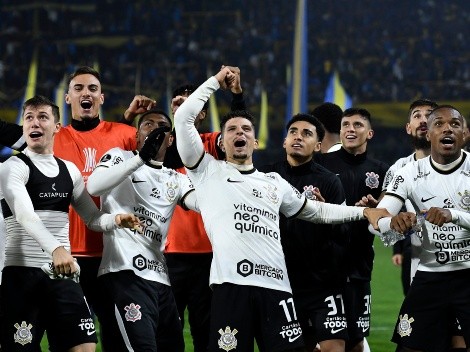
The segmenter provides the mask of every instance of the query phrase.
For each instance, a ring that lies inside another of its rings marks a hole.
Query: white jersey
[[[421,233],[422,243],[418,270],[443,272],[470,268],[470,158],[464,151],[463,159],[452,169],[445,172],[438,170],[431,162],[430,156],[413,162],[397,170],[385,194],[398,197],[403,201],[409,198],[417,214],[422,210],[436,207],[449,209],[452,215],[452,223],[447,223],[442,226],[437,226],[426,221],[424,229]]]
[[[40,268],[45,264],[51,263],[52,253],[57,247],[61,246],[70,251],[69,233],[68,206],[72,205],[86,222],[88,227],[99,231],[116,227],[114,215],[104,214],[99,211],[86,191],[81,173],[74,164],[68,161],[55,159],[52,154],[37,154],[27,149],[22,153],[27,156],[26,160],[34,165],[32,170],[24,161],[20,159],[20,155],[12,157],[5,162],[0,169],[0,185],[4,194],[5,201],[2,205],[3,212],[9,212],[9,216],[5,216],[6,232],[5,257],[5,266],[23,266]],[[41,183],[32,183],[28,182],[34,173],[36,179],[40,179]]]
[[[276,173],[262,173],[254,169],[250,172],[240,172],[231,164],[216,160],[206,153],[197,169],[188,171],[188,175],[194,183],[197,199],[206,230],[213,248],[213,259],[210,276],[210,284],[220,284],[226,282],[242,285],[250,285],[291,292],[280,236],[279,221],[279,211],[288,217],[296,215],[304,206],[305,198],[286,181]]]
[[[145,279],[170,285],[168,274],[163,252],[170,220],[176,206],[193,188],[187,176],[165,167],[150,166],[146,164],[141,166],[125,177],[123,181],[101,196],[101,207],[104,212],[133,213],[138,217],[143,225],[143,235],[132,229],[122,228],[103,233],[104,248],[98,275],[125,270],[133,270],[135,274]],[[97,166],[110,168],[134,157],[136,153],[118,148],[113,148],[104,155]]]
[[[5,251],[5,236],[6,232],[4,220],[3,215],[3,213],[0,208],[0,285],[1,283],[2,273],[4,265]],[[0,199],[3,199],[3,195],[0,188]],[[0,168],[2,167],[2,163],[0,163]]]
[[[382,187],[382,191],[386,191],[388,186],[392,180],[394,175],[398,169],[399,169],[412,162],[416,161],[416,153],[412,153],[411,155],[399,159],[387,170]]]

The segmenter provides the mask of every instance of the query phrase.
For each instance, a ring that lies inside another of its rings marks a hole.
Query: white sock
[[[364,349],[363,347],[363,352],[371,352],[371,351],[366,338],[364,338],[363,343]]]

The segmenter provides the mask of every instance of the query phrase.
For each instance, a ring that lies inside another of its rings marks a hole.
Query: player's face
[[[140,150],[144,144],[146,138],[154,129],[162,127],[167,127],[171,128],[171,125],[167,118],[163,115],[154,113],[145,116],[139,127],[136,137],[137,137],[137,150],[141,151]],[[172,142],[172,137],[170,132],[167,132],[166,135],[165,140],[162,144],[158,153],[155,159],[160,160],[165,155],[166,149]]]
[[[306,121],[298,121],[291,124],[288,131],[283,145],[286,150],[287,158],[289,163],[294,166],[303,164],[311,160],[315,152],[319,152],[321,144],[318,140],[316,128],[314,125]]]
[[[434,112],[428,119],[428,132],[427,137],[431,144],[431,153],[432,157],[437,163],[446,164],[455,160],[460,156],[461,150],[464,144],[464,130],[462,117],[456,110],[449,108],[443,108]]]
[[[234,117],[227,121],[224,127],[222,139],[222,149],[226,154],[227,161],[238,164],[251,164],[253,151],[258,148],[258,143],[255,137],[255,133],[253,125],[250,120],[243,117]]]
[[[356,113],[355,115],[344,117],[342,118],[341,123],[340,136],[343,148],[347,150],[350,153],[355,155],[364,153],[367,147],[367,143],[373,136],[373,130],[371,129],[369,121],[360,115]]]
[[[39,154],[51,154],[53,151],[53,139],[55,134],[59,131],[60,123],[55,123],[51,105],[46,105],[35,107],[31,106],[26,108],[23,115],[24,122],[23,123],[23,134],[29,149]]]
[[[432,110],[431,106],[426,105],[424,106],[418,106],[414,108],[411,112],[410,116],[409,121],[406,125],[406,130],[408,134],[415,138],[422,139],[426,139],[427,129],[427,118],[429,114]]]
[[[104,101],[104,95],[101,91],[101,85],[98,79],[91,74],[81,74],[72,79],[69,85],[68,93],[66,95],[66,103],[71,105],[71,110],[72,118],[78,120],[92,119],[98,117],[100,107]]]

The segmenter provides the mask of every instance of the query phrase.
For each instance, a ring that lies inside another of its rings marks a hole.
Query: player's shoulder
[[[99,125],[103,131],[108,131],[112,130],[114,132],[131,133],[135,133],[137,129],[133,126],[127,125],[122,123],[110,121],[101,121]]]

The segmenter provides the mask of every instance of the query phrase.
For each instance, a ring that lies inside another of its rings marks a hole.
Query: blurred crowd
[[[262,88],[267,90],[270,104],[281,108],[286,102],[286,70],[292,59],[293,32],[295,25],[295,1],[255,0],[189,0],[182,2],[154,0],[45,1],[3,0],[0,9],[0,107],[10,107],[23,96],[33,53],[37,50],[38,60],[37,92],[50,96],[65,74],[82,64],[93,65],[101,71],[108,106],[125,106],[136,92],[163,99],[166,91],[185,81],[201,83],[208,72],[216,72],[222,63],[236,64],[242,69],[243,85],[248,105],[258,104]],[[470,4],[465,0],[443,1],[431,0],[403,1],[389,0],[337,1],[308,1],[309,102],[322,102],[331,70],[337,70],[345,88],[355,103],[391,101],[409,101],[422,95],[440,101],[470,99],[470,45],[466,37],[470,20]]]

